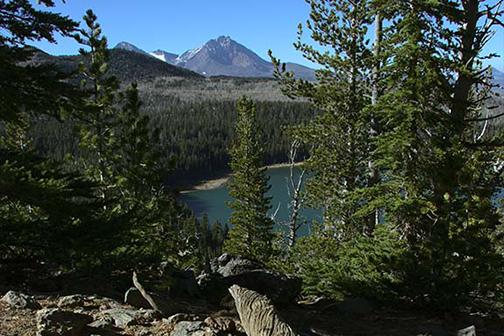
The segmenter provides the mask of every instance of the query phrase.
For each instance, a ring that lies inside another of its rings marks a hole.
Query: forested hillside
[[[228,171],[228,152],[235,116],[235,102],[241,96],[246,95],[258,101],[258,111],[259,125],[266,141],[266,164],[287,162],[289,141],[284,132],[286,126],[298,124],[313,118],[315,109],[303,100],[294,101],[283,95],[277,82],[273,79],[216,77],[204,78],[190,71],[170,65],[149,56],[120,49],[111,49],[109,74],[115,75],[125,85],[129,82],[137,82],[142,103],[141,111],[150,117],[152,124],[159,128],[161,133],[161,144],[165,150],[162,156],[175,162],[175,171],[166,182],[186,185],[190,185],[200,180],[222,175]],[[70,150],[77,151],[77,143],[72,121],[68,119],[64,124],[54,121],[40,119],[33,121],[32,125],[35,147],[45,155],[50,155],[60,159]],[[82,56],[70,56],[56,57],[41,53],[36,53],[32,62],[39,64],[51,63],[68,72],[75,71]]]

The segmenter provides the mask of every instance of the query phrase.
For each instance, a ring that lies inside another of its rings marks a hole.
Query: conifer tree
[[[81,36],[78,37],[80,43],[89,47],[89,52],[81,47],[80,52],[85,58],[88,63],[84,62],[79,66],[83,75],[82,88],[90,95],[79,118],[80,141],[79,145],[82,151],[82,163],[87,174],[101,185],[99,197],[106,203],[117,194],[117,187],[113,172],[115,143],[117,139],[115,135],[115,129],[117,125],[116,108],[119,84],[115,77],[107,75],[109,52],[107,48],[107,39],[102,34],[101,28],[93,11],[89,9],[83,19],[87,27],[81,31]]]
[[[183,246],[186,241],[193,240],[196,235],[192,223],[188,229],[180,226],[191,223],[189,212],[177,203],[172,194],[167,191],[163,185],[163,179],[169,167],[161,158],[161,149],[159,145],[159,130],[150,128],[149,118],[141,113],[141,103],[136,85],[132,84],[125,92],[119,92],[119,84],[116,78],[108,74],[108,58],[107,39],[102,35],[101,28],[94,14],[90,9],[84,18],[88,30],[83,30],[80,42],[89,47],[90,51],[80,50],[85,59],[81,66],[81,72],[84,76],[83,89],[88,93],[85,108],[76,118],[80,129],[81,163],[86,174],[99,185],[98,197],[104,202],[102,216],[111,222],[123,224],[111,226],[107,238],[119,242],[116,250],[109,256],[122,263],[121,267],[140,267],[163,260],[176,260],[179,252],[187,250],[189,246]]]
[[[97,219],[97,203],[94,197],[94,185],[77,172],[68,170],[59,162],[40,156],[34,151],[28,131],[31,123],[42,119],[61,120],[64,110],[68,110],[79,104],[79,93],[62,79],[68,78],[52,66],[36,66],[29,60],[36,51],[28,46],[29,41],[44,40],[55,43],[54,34],[59,33],[68,37],[73,35],[77,27],[77,23],[69,18],[33,7],[29,1],[0,1],[0,102],[0,120],[5,131],[0,140],[0,230],[2,234],[0,238],[0,252],[3,258],[20,258],[44,261],[50,260],[59,264],[68,266],[74,263],[74,256],[83,251],[76,251],[77,246],[73,243],[83,228]],[[41,0],[41,6],[52,7],[54,2],[47,0]]]
[[[497,283],[488,279],[501,279],[502,273],[494,271],[503,268],[489,239],[498,222],[497,209],[491,204],[501,182],[502,170],[497,169],[503,142],[498,138],[482,140],[483,135],[480,121],[485,121],[485,105],[489,96],[489,81],[480,61],[488,56],[482,54],[482,49],[492,34],[492,27],[501,23],[502,12],[497,5],[486,1],[464,1],[424,1],[384,2],[393,23],[389,26],[384,51],[390,60],[384,70],[381,84],[387,92],[377,100],[376,111],[384,128],[376,141],[375,161],[384,175],[374,193],[374,201],[385,209],[386,220],[399,229],[408,242],[412,259],[407,272],[411,277],[416,291],[423,299],[445,305],[456,304],[468,298],[468,293],[476,289],[487,290]]]
[[[355,215],[365,200],[356,193],[368,184],[368,161],[370,154],[368,137],[370,132],[369,117],[364,108],[370,103],[370,89],[369,85],[372,63],[372,54],[366,38],[367,27],[371,21],[369,0],[328,2],[322,1],[307,1],[311,6],[310,19],[306,24],[314,41],[328,50],[322,51],[302,41],[303,27],[299,26],[298,41],[295,45],[304,57],[321,65],[322,69],[316,71],[318,82],[310,82],[294,79],[293,75],[281,70],[279,60],[272,58],[277,68],[276,75],[283,81],[283,91],[290,96],[308,98],[320,112],[313,121],[292,131],[295,137],[300,139],[311,149],[305,165],[311,176],[307,181],[306,199],[308,205],[317,208],[322,208],[324,212],[324,225],[327,230],[331,230],[337,239],[344,240],[362,234],[366,227],[365,221]]]
[[[257,125],[255,105],[250,99],[243,97],[237,102],[237,118],[234,141],[230,151],[231,159],[232,178],[229,187],[229,193],[235,199],[229,203],[233,211],[230,220],[232,227],[229,233],[229,238],[225,244],[225,250],[230,253],[240,255],[262,261],[267,261],[271,255],[273,234],[272,235],[273,221],[267,215],[270,205],[270,198],[265,195],[270,188],[262,161],[262,145],[260,141],[260,131]]]

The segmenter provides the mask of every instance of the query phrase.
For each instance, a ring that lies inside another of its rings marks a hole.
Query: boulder
[[[105,310],[101,312],[101,317],[107,317],[111,318],[114,322],[114,326],[120,328],[124,328],[127,326],[136,324],[137,319],[139,318],[138,311],[134,309],[116,308]]]
[[[200,287],[208,300],[215,304],[226,306],[233,303],[231,296],[229,295],[228,288],[235,284],[248,289],[256,291],[261,294],[265,295],[278,305],[283,305],[293,302],[299,296],[301,289],[301,280],[296,277],[284,275],[279,273],[267,270],[259,264],[255,262],[242,257],[236,257],[225,254],[213,262],[215,272],[209,275],[205,274],[199,277]]]
[[[218,334],[214,332],[209,328],[201,321],[183,321],[176,324],[170,336],[213,336]]]
[[[457,332],[457,336],[476,336],[476,329],[474,325],[473,325],[466,328],[462,329]]]
[[[85,301],[85,297],[82,295],[77,294],[75,295],[64,296],[60,298],[59,297],[58,303],[59,304],[57,304],[59,308],[74,308],[81,307],[84,305]]]
[[[182,297],[189,298],[199,297],[200,295],[199,289],[194,272],[191,270],[186,270],[184,271],[178,271],[174,272],[170,275],[172,282],[169,292],[171,297],[176,298]]]
[[[41,307],[39,303],[32,297],[22,293],[11,290],[4,295],[1,299],[1,301],[7,303],[10,307],[18,309],[40,309]]]
[[[217,263],[210,264],[213,265],[212,272],[217,273],[225,277],[238,275],[250,271],[263,269],[262,265],[258,263],[242,257],[238,256],[233,256],[226,253],[217,258]]]
[[[108,316],[101,316],[87,326],[98,329],[106,329],[104,330],[112,329],[114,326],[114,320],[112,317]]]
[[[193,314],[177,313],[167,318],[162,320],[165,324],[174,326],[180,322],[185,321],[195,321],[199,319],[199,317],[198,316]]]
[[[87,325],[93,321],[92,317],[88,315],[76,313],[69,311],[62,310],[58,308],[52,308],[48,309],[42,309],[38,311],[36,315],[37,329],[37,336],[80,336],[84,334]]]
[[[206,325],[215,330],[218,330],[224,333],[228,334],[232,334],[237,332],[237,327],[235,322],[232,318],[228,317],[209,317],[204,320],[204,321]]]

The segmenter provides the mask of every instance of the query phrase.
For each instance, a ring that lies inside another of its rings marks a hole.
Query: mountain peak
[[[224,47],[228,46],[232,43],[236,43],[235,41],[230,38],[230,36],[219,36],[216,40],[220,45]]]
[[[113,48],[116,49],[121,49],[135,52],[143,54],[147,54],[146,52],[132,44],[128,42],[124,41],[120,42]]]
[[[230,36],[223,35],[213,39],[208,40],[204,45],[187,51],[179,55],[165,51],[160,49],[147,53],[129,42],[124,41],[117,44],[115,48],[122,49],[148,55],[170,64],[185,68],[206,76],[225,76],[248,77],[271,77],[273,72],[273,65],[259,56],[253,51],[232,39]],[[311,80],[315,78],[313,69],[293,63],[287,63],[287,70],[293,70],[299,77]]]

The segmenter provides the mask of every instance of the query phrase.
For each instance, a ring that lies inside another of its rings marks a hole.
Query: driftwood
[[[152,297],[144,288],[139,281],[136,272],[133,272],[133,276],[132,278],[134,286],[137,288],[143,297],[155,311],[160,312],[162,312],[161,311],[156,303]]]
[[[271,302],[267,297],[250,290],[234,285],[228,289],[234,299],[235,303],[243,328],[248,336],[298,336],[291,327],[280,318]]]

